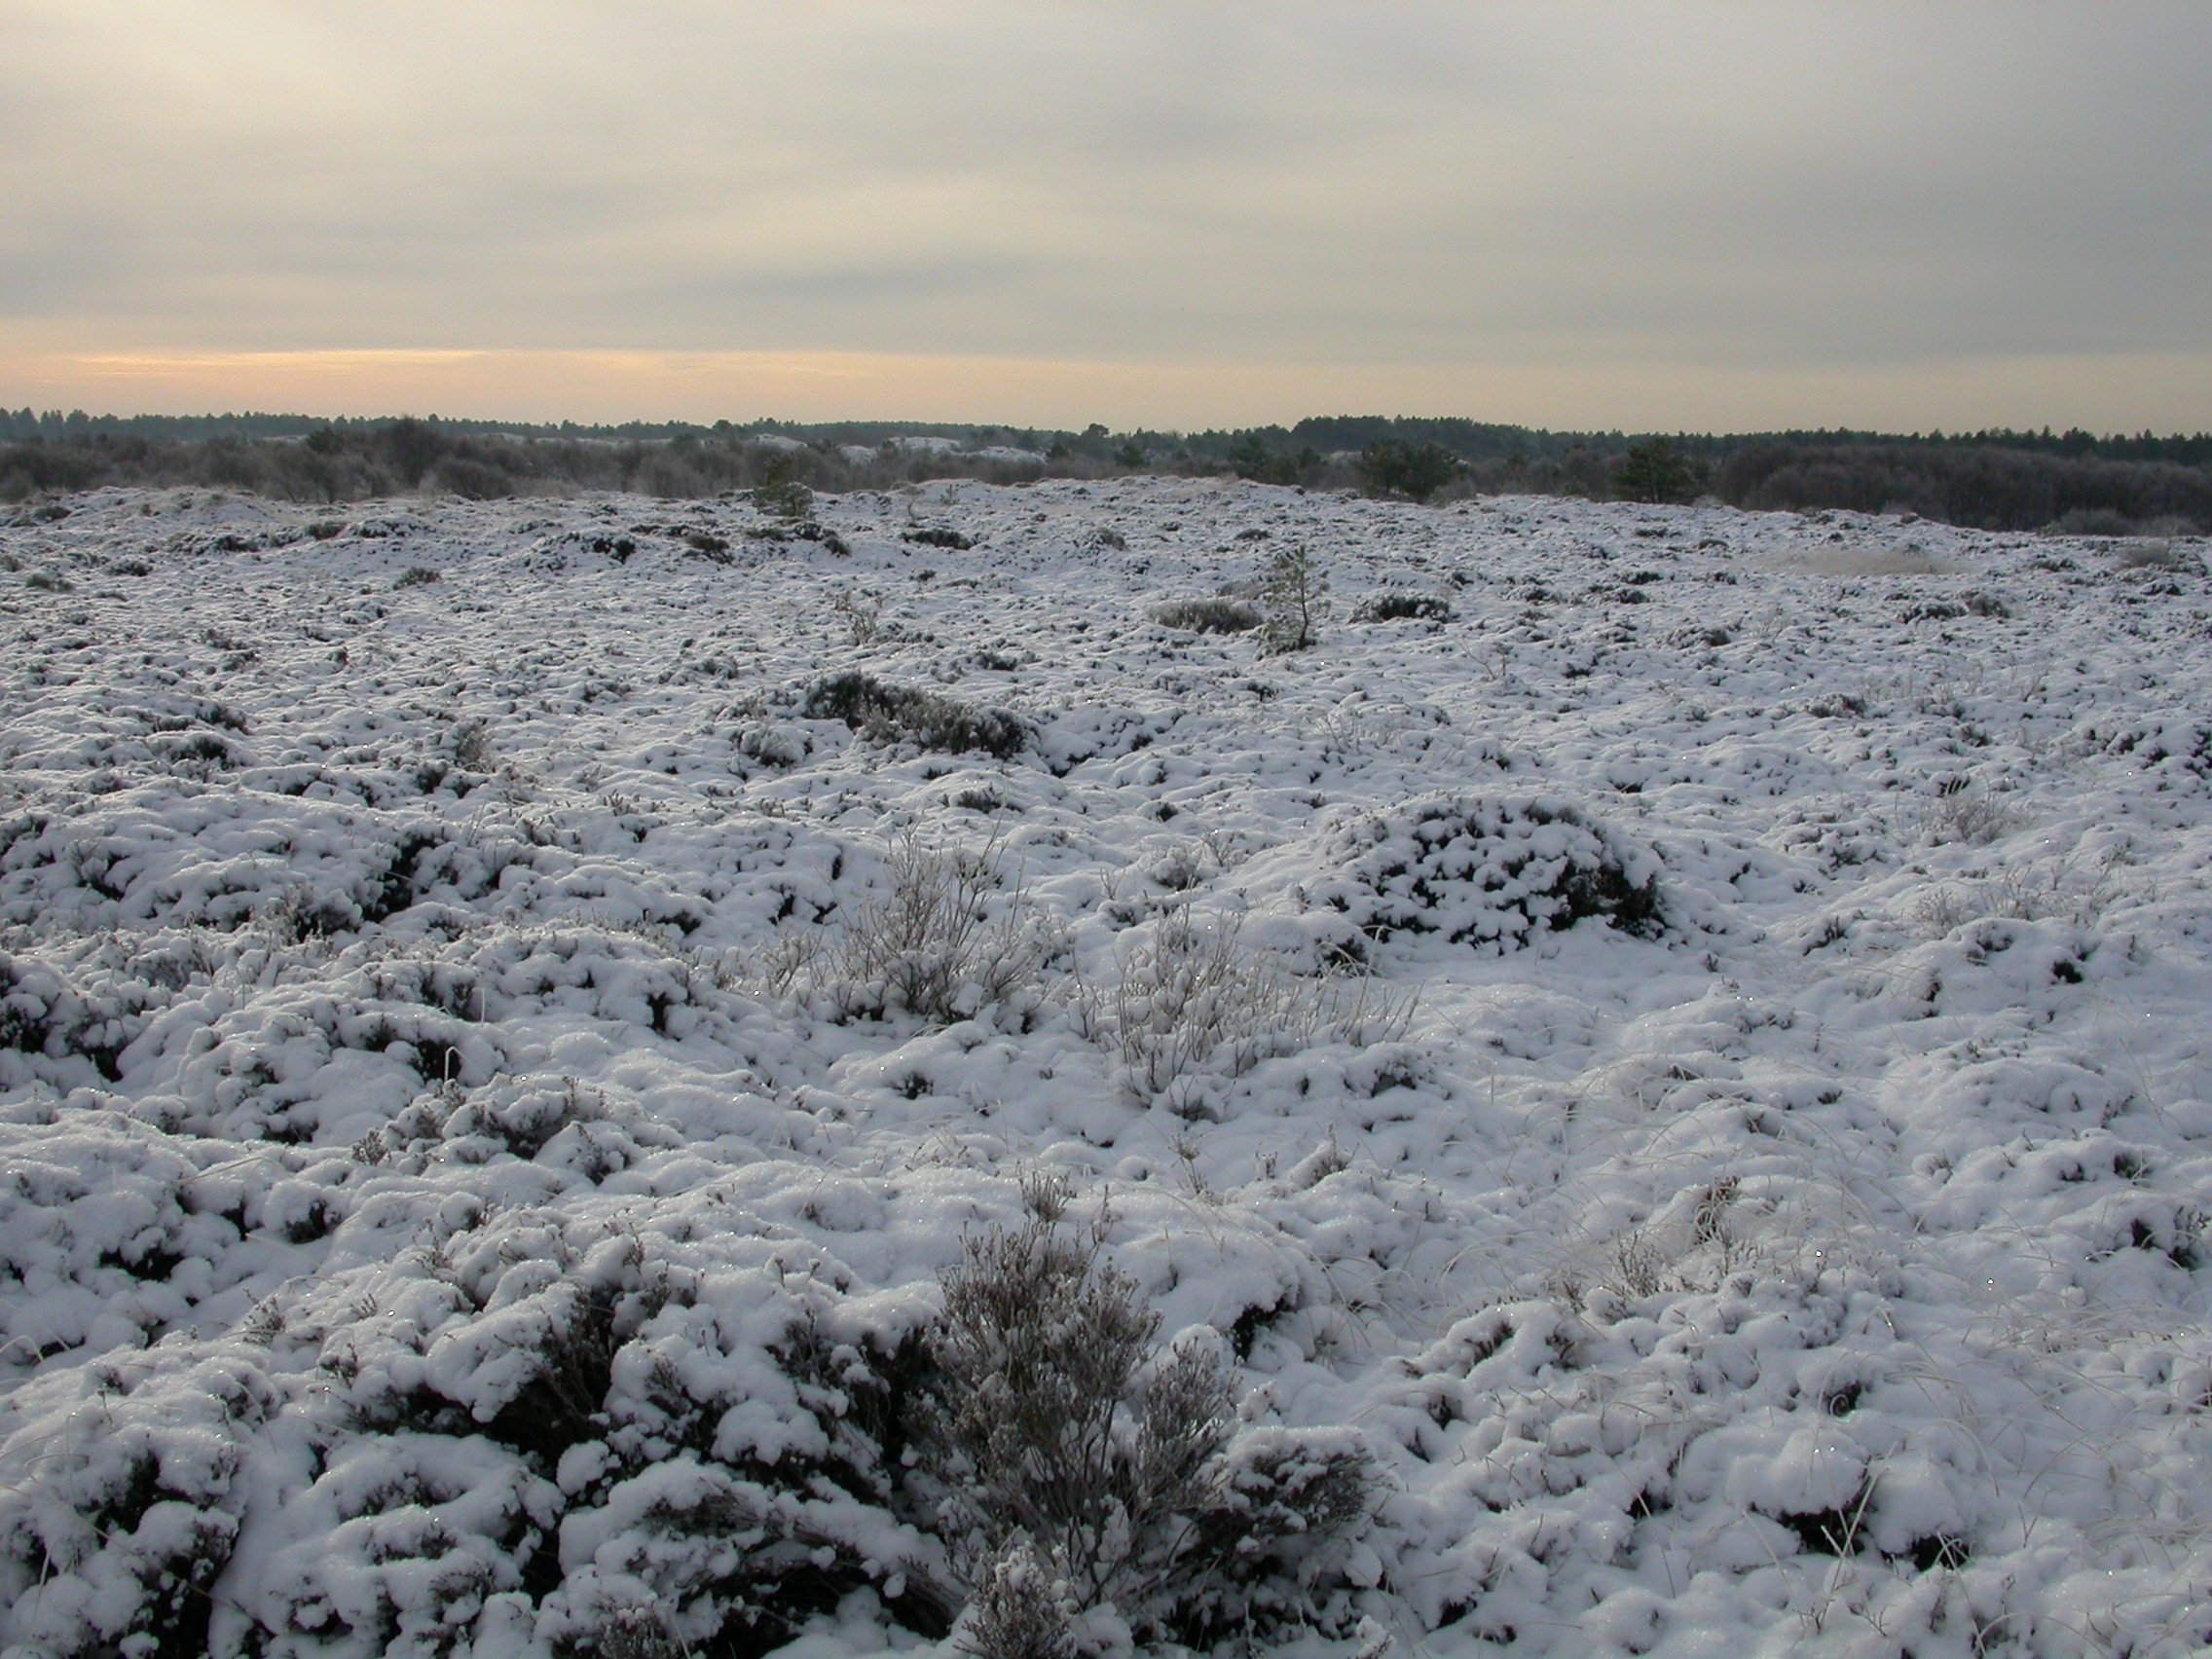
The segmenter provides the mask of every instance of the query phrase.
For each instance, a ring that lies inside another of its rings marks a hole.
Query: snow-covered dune
[[[0,1646],[12,1655],[608,1654],[758,1652],[796,1637],[810,1657],[932,1645],[962,1594],[880,1422],[967,1237],[1020,1218],[1023,1171],[1061,1169],[1170,1335],[1218,1344],[1239,1393],[1237,1445],[1360,1445],[1379,1476],[1365,1531],[1307,1564],[1301,1617],[1266,1638],[1345,1654],[2186,1654],[2212,1644],[2212,603],[2201,549],[1987,535],[1913,521],[1504,498],[1427,508],[1201,479],[823,497],[812,536],[761,520],[745,500],[405,501],[325,511],[204,495],[104,493],[0,529]],[[1331,571],[1331,610],[1309,651],[1159,624],[1171,601],[1254,597],[1276,553],[1298,545]],[[875,948],[927,881],[974,902],[960,948]]]

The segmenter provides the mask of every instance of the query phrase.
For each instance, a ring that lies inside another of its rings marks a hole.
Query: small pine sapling
[[[763,514],[788,521],[804,521],[812,515],[814,492],[797,475],[797,464],[790,455],[778,455],[767,462],[760,482],[753,491],[754,505]]]
[[[1260,631],[1263,655],[1277,655],[1309,648],[1318,642],[1320,625],[1328,613],[1329,573],[1299,544],[1277,553],[1265,579],[1262,595],[1266,615]]]

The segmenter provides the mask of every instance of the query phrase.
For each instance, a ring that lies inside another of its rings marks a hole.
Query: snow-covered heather
[[[1210,1325],[1238,1358],[1244,1425],[1362,1435],[1387,1479],[1372,1527],[1317,1582],[1312,1653],[2177,1655],[2212,1644],[2212,600],[2200,559],[1888,520],[1498,499],[1434,510],[1215,481],[1140,480],[824,498],[828,540],[772,539],[745,501],[416,502],[339,511],[120,492],[6,524],[0,750],[0,1647],[17,1654],[568,1654],[636,1607],[703,1653],[754,1653],[791,1629],[726,1605],[772,1547],[813,1563],[792,1593],[808,1658],[931,1646],[920,1585],[943,1583],[941,1545],[871,1496],[844,1388],[930,1319],[964,1233],[1019,1216],[1018,1171],[1066,1169],[1173,1333]],[[985,850],[990,937],[1019,982],[927,1021],[847,969],[895,861]],[[1152,608],[1250,580],[1295,541],[1331,567],[1334,608],[1315,650],[1263,660],[1252,638],[1168,631]],[[1219,943],[1263,1014],[1211,1050],[1147,1039],[1138,979]],[[953,700],[1018,748],[952,756],[852,728],[815,687],[852,671]],[[1443,600],[1452,618],[1353,619],[1382,593]]]

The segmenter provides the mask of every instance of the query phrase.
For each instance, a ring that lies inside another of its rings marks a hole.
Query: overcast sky
[[[2212,426],[2212,10],[2200,0],[1605,3],[841,0],[0,0],[0,402],[121,409],[255,407],[552,417],[876,417],[1190,427],[1359,409],[1582,426],[1745,427],[1788,424]]]

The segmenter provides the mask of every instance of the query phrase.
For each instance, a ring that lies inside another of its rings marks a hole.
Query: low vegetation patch
[[[1240,1427],[1220,1346],[1198,1339],[1160,1348],[1160,1315],[1142,1301],[1136,1281],[1101,1259],[1107,1213],[1086,1229],[1063,1224],[1073,1192],[1063,1177],[1025,1181],[1026,1224],[972,1238],[960,1266],[943,1276],[944,1310],[928,1337],[942,1405],[929,1417],[920,1451],[944,1489],[946,1531],[962,1575],[977,1591],[968,1650],[979,1659],[1014,1659],[1077,1649],[1083,1616],[1107,1606],[1142,1636],[1193,1643],[1270,1631],[1308,1615],[1347,1539],[1366,1522],[1377,1493],[1370,1456],[1356,1432]]]
[[[955,530],[941,527],[925,527],[903,533],[902,539],[910,543],[951,550],[968,550],[977,545],[972,538]]]
[[[997,844],[977,850],[927,846],[905,837],[894,845],[885,864],[883,889],[851,906],[844,922],[826,936],[805,936],[787,958],[791,977],[822,992],[841,1019],[902,1011],[942,1024],[1015,1001],[1034,989],[1053,940],[1023,893],[1003,891],[1007,874]]]
[[[1004,710],[974,707],[933,691],[894,684],[856,670],[820,680],[807,694],[802,711],[807,718],[837,719],[864,735],[883,742],[910,742],[922,748],[951,754],[981,752],[1003,759],[1019,753],[1031,740],[1030,728],[1019,718]]]
[[[1265,618],[1256,608],[1232,599],[1217,597],[1167,602],[1155,608],[1152,613],[1154,620],[1162,626],[1184,632],[1228,634],[1246,632],[1260,627]]]
[[[1440,935],[1453,942],[1499,952],[1525,947],[1538,932],[1562,930],[1592,916],[1633,937],[1657,937],[1664,927],[1656,860],[1571,807],[1554,801],[1440,794],[1420,798],[1395,810],[1342,821],[1326,837],[1321,861],[1341,873],[1316,890],[1326,905],[1348,918],[1367,938],[1382,942],[1400,933]]]
[[[1376,623],[1399,620],[1453,621],[1456,614],[1449,603],[1438,597],[1394,590],[1370,596],[1354,608],[1350,619],[1356,623]]]

